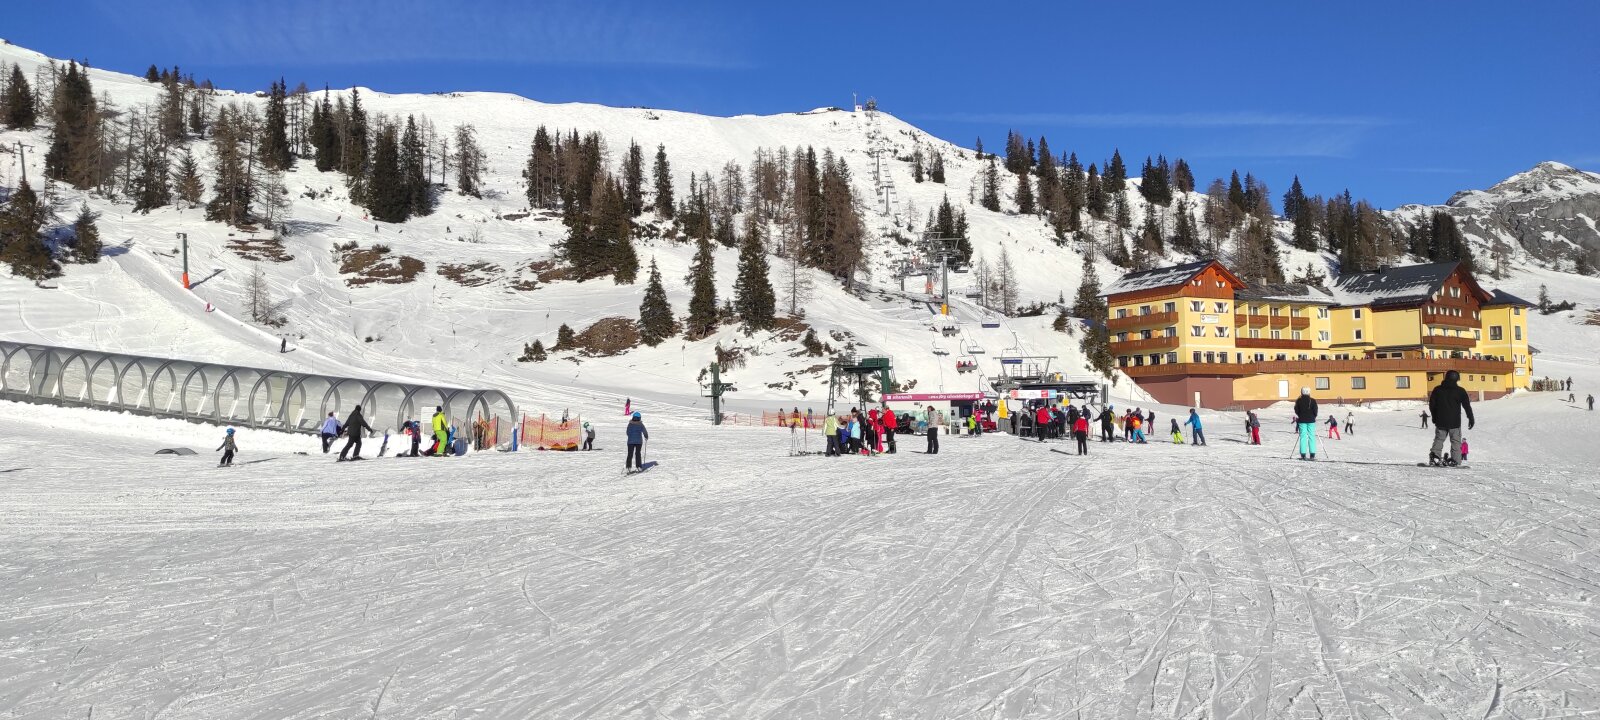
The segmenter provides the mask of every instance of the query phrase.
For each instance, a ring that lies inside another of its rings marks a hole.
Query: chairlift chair
[[[969,340],[970,341],[965,342],[963,346],[964,352],[969,355],[984,354],[985,350],[979,345]]]
[[[959,357],[956,363],[956,368],[958,372],[963,374],[975,371],[977,366],[976,359],[970,355],[964,355]]]
[[[932,353],[937,356],[947,356],[950,352],[935,341],[932,345]]]

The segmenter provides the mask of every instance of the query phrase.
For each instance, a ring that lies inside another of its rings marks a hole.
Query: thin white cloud
[[[956,113],[921,115],[915,119],[1025,127],[1129,128],[1251,128],[1274,127],[1373,127],[1393,123],[1388,119],[1370,116],[1251,112],[1123,113]]]
[[[273,3],[134,0],[130,2],[100,0],[100,11],[111,17],[142,12],[167,19],[150,27],[159,42],[179,48],[194,61],[215,66],[245,64],[359,64],[407,61],[492,62],[544,65],[672,66],[707,68],[741,67],[746,65],[727,48],[728,29],[695,12],[667,6],[626,6],[615,0],[560,0],[541,2],[440,2],[432,0],[283,0]]]

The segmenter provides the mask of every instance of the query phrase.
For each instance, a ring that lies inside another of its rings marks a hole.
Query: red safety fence
[[[543,450],[578,450],[583,441],[583,434],[581,417],[570,417],[564,422],[557,418],[550,418],[544,415],[532,417],[525,414],[520,425],[520,446]]]
[[[499,440],[500,421],[498,417],[492,418],[480,418],[470,423],[464,423],[457,420],[455,424],[458,434],[465,428],[471,433],[469,437],[474,450],[480,451],[497,447]]]

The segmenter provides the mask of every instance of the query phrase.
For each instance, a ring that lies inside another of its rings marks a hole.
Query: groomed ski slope
[[[600,424],[600,452],[333,463],[306,438],[243,431],[238,468],[212,470],[220,429],[82,410],[0,405],[12,454],[0,467],[0,715],[11,717],[773,718],[854,717],[1504,718],[1583,717],[1600,710],[1600,577],[1592,570],[1600,543],[1599,419],[1552,392],[1479,404],[1470,471],[1417,469],[1430,435],[1418,427],[1416,402],[1355,409],[1356,434],[1324,446],[1321,463],[1292,461],[1286,410],[1263,411],[1265,446],[1244,446],[1239,415],[1206,412],[1210,447],[1094,445],[1085,460],[1004,435],[944,440],[936,457],[909,438],[898,455],[868,459],[791,458],[788,431],[708,426],[693,411],[645,406],[653,470],[621,478],[621,409],[604,401],[578,407]],[[1575,377],[1579,398],[1600,385],[1600,329],[1558,316],[1534,318],[1540,374]],[[170,444],[202,451],[185,459],[150,455]],[[1159,429],[1180,409],[1156,407]]]

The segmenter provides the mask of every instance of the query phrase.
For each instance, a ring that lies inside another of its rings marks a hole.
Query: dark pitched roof
[[[1332,293],[1342,305],[1370,305],[1377,307],[1427,302],[1459,266],[1458,261],[1382,268],[1372,271],[1351,273],[1339,276]]]
[[[1217,261],[1213,259],[1203,259],[1193,262],[1130,273],[1123,276],[1104,291],[1106,296],[1186,284],[1202,271]]]
[[[1483,304],[1486,306],[1498,306],[1517,305],[1525,307],[1535,307],[1535,304],[1499,289],[1497,289],[1492,292],[1490,301]]]

